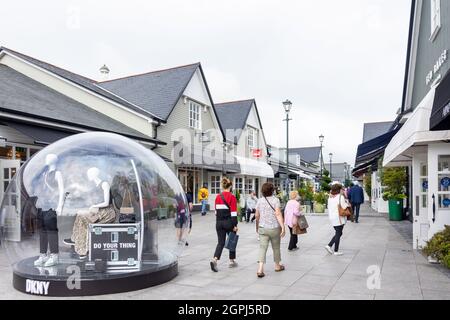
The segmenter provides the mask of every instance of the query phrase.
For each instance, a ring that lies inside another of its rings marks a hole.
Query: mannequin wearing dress
[[[87,177],[89,181],[94,183],[97,188],[101,188],[103,192],[103,201],[90,207],[89,210],[80,210],[77,214],[73,228],[71,239],[65,239],[63,243],[75,246],[75,250],[81,259],[85,259],[88,251],[88,236],[89,224],[99,223],[104,224],[111,223],[116,220],[116,212],[112,204],[111,193],[111,187],[109,183],[100,179],[100,170],[94,167],[87,170]]]
[[[41,199],[38,211],[38,219],[40,234],[40,257],[33,263],[37,267],[50,267],[59,264],[59,248],[58,237],[57,216],[61,215],[64,202],[64,186],[62,173],[58,171],[56,165],[58,160],[58,156],[54,154],[48,154],[45,159],[46,169],[44,173],[44,189],[50,194],[46,199]]]

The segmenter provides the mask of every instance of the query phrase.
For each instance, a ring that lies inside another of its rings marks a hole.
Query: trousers
[[[231,219],[226,219],[228,220],[217,220],[216,223],[216,229],[218,241],[217,245],[215,250],[214,257],[220,260],[222,253],[223,249],[225,245],[227,235],[231,232],[233,232],[234,227]],[[236,251],[230,251],[229,254],[229,259],[232,260],[236,259]]]
[[[38,209],[37,219],[40,236],[40,254],[47,254],[49,249],[51,254],[52,253],[56,254],[59,253],[59,243],[58,236],[59,238],[59,233],[57,225],[57,216],[56,211],[52,209],[45,211]]]

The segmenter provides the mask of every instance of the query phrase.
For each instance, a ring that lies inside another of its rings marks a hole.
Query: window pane
[[[422,165],[421,168],[421,176],[427,176],[428,174],[427,165]]]
[[[4,168],[4,177],[2,178],[6,179],[10,179],[9,170],[9,168]]]
[[[427,201],[427,197],[426,195],[422,195],[422,208],[427,208],[428,206]]]
[[[442,209],[450,209],[450,194],[445,194],[447,195],[439,195],[439,208]]]
[[[12,159],[13,154],[12,147],[13,146],[8,146],[4,147],[0,147],[0,158],[5,159]]]
[[[443,172],[450,172],[450,156],[440,156],[439,158],[438,171]]]
[[[26,161],[27,159],[27,148],[20,147],[16,147],[16,158],[17,160]]]
[[[450,191],[450,176],[448,175],[441,175],[443,174],[439,175],[438,186],[439,184],[439,191],[441,192],[445,192]]]

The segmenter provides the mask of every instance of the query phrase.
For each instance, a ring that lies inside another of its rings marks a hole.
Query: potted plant
[[[167,219],[168,215],[168,209],[165,202],[163,198],[161,198],[159,202],[159,205],[157,209],[157,219],[159,220],[163,219]]]
[[[405,168],[383,168],[381,175],[381,180],[382,184],[385,188],[385,192],[383,194],[383,200],[388,201],[389,203],[389,217],[391,221],[401,221],[403,218],[403,203],[406,198],[405,192],[404,192],[407,179],[406,171]]]
[[[328,200],[328,194],[324,192],[318,192],[314,194],[314,212],[317,213],[321,213],[321,214],[325,213],[325,207]]]
[[[304,182],[301,187],[298,191],[301,198],[301,202],[305,209],[304,212],[308,213],[312,211],[314,196],[313,187],[310,183]]]

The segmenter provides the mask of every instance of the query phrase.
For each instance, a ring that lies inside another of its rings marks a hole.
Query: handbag
[[[338,206],[339,216],[342,217],[351,217],[353,215],[352,208],[350,206],[344,209],[341,205],[341,199],[342,195],[340,195]]]
[[[292,233],[295,235],[299,235],[308,233],[306,228],[304,229],[300,228],[299,224],[298,223],[294,225],[292,229]]]
[[[237,247],[237,244],[240,236],[233,232],[230,232],[227,237],[225,244],[225,248],[231,251],[231,252],[235,252]]]
[[[297,225],[298,225],[300,229],[305,230],[310,227],[309,226],[309,225],[305,216],[303,215],[302,215],[298,217],[298,221]]]

